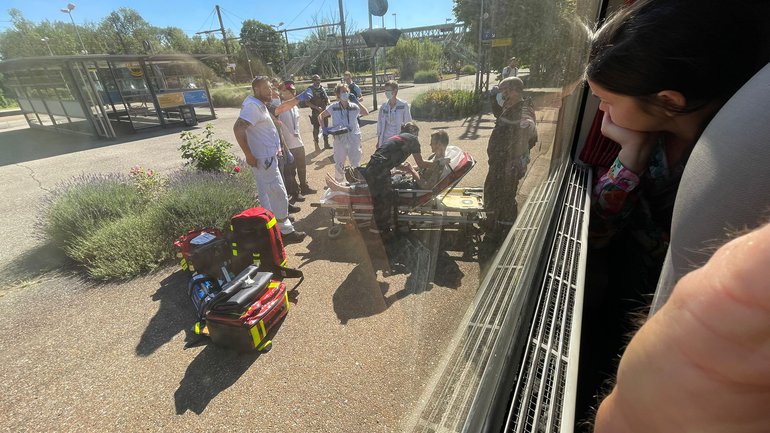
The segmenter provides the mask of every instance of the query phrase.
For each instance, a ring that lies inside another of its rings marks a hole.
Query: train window
[[[177,28],[148,4],[129,9],[114,1],[103,2],[115,12],[87,18],[98,25],[79,25],[81,8],[68,7],[66,25],[29,10],[16,11],[0,39],[2,88],[18,101],[19,121],[0,122],[0,178],[14,178],[0,189],[16,205],[0,211],[0,221],[16,221],[19,234],[35,231],[33,207],[44,209],[59,186],[101,174],[119,178],[138,171],[166,176],[158,188],[186,184],[193,176],[178,151],[183,128],[201,134],[205,118],[213,124],[213,138],[231,142],[231,155],[241,158],[238,175],[231,166],[216,182],[249,182],[249,204],[255,205],[256,186],[232,131],[254,75],[274,76],[275,86],[301,93],[314,86],[316,73],[334,105],[347,68],[364,94],[357,102],[371,112],[355,121],[332,109],[326,130],[311,105],[301,104],[295,121],[304,145],[306,183],[292,194],[296,229],[308,233],[303,241],[286,245],[287,265],[302,270],[305,280],[291,296],[291,309],[273,334],[271,352],[237,355],[210,342],[183,350],[186,330],[195,322],[186,292],[190,275],[158,257],[130,278],[101,283],[50,269],[85,270],[96,260],[79,242],[80,263],[72,267],[72,247],[65,249],[70,258],[47,256],[55,247],[49,239],[34,241],[9,234],[8,256],[0,256],[0,269],[23,270],[34,277],[8,280],[9,291],[0,291],[0,313],[17,332],[7,333],[6,374],[14,378],[5,427],[16,430],[54,421],[62,430],[80,429],[85,415],[92,430],[135,429],[195,430],[460,432],[505,425],[517,432],[537,419],[549,419],[553,428],[569,421],[571,399],[558,394],[567,380],[570,331],[554,324],[572,320],[562,307],[574,297],[568,289],[576,278],[582,226],[573,222],[585,205],[588,171],[572,165],[587,99],[583,81],[589,40],[603,4],[600,0],[445,0],[426,2],[369,1],[369,10],[387,9],[374,17],[350,4],[348,25],[310,13],[304,2],[287,2],[292,14],[276,16],[271,24],[231,1],[184,21],[201,22],[200,34]],[[433,154],[439,172],[432,184],[402,183],[383,215],[375,205],[378,185],[365,186],[346,165],[376,165],[375,150],[391,138],[385,125],[401,118],[404,101],[418,127],[419,153],[412,147],[404,154],[414,167]],[[202,192],[189,208],[167,213],[164,222],[193,221],[209,202],[224,207],[231,202]],[[367,46],[362,30],[387,29],[387,46]],[[524,380],[529,395],[499,397],[501,385]],[[517,358],[542,370],[543,377],[521,377]],[[552,299],[538,294],[542,277],[558,284]],[[43,324],[24,319],[31,310],[47,311]],[[514,399],[515,415],[491,415]],[[47,287],[60,289],[66,302],[54,302]],[[104,262],[125,262],[120,247]],[[568,239],[561,249],[551,249],[555,235]],[[555,401],[530,409],[526,399]],[[61,37],[41,39],[40,32],[55,30]],[[527,327],[534,316],[543,317],[536,330]],[[384,217],[392,231],[376,233]],[[124,230],[141,237],[145,228]],[[360,131],[360,148],[350,139]],[[210,30],[222,22],[223,33]]]

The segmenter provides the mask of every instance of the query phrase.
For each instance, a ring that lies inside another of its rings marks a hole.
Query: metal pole
[[[348,71],[347,50],[347,45],[345,31],[345,23],[343,5],[343,0],[338,1],[339,6],[340,20],[340,24],[342,40],[343,62],[345,70]]]
[[[376,81],[376,66],[375,57],[377,49],[373,48],[371,51],[371,65],[372,98],[372,102],[373,106],[372,111],[377,110],[377,104]],[[372,30],[373,28],[373,16],[369,13],[369,29]]]
[[[41,39],[46,45],[49,52],[50,56],[53,56],[53,53],[51,49],[48,41],[50,40],[46,37],[45,37]]]
[[[70,18],[79,40],[80,41],[83,52],[83,54],[88,54],[82,39],[80,35],[76,24],[75,23],[70,11],[67,12]]]
[[[230,51],[227,37],[225,29],[223,25],[223,22],[219,5],[215,5],[215,7],[220,25],[220,30],[222,34],[226,53],[227,55],[228,62],[229,64],[229,59],[231,54]]]
[[[484,17],[484,0],[481,0],[480,3],[479,30],[478,48],[477,59],[477,69],[476,74],[475,87],[476,91],[480,93],[480,85],[482,70],[482,59],[483,39]]]

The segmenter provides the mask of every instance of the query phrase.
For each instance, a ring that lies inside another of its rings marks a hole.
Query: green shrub
[[[153,220],[146,214],[139,215],[128,215],[120,219],[109,222],[93,232],[78,238],[69,251],[69,256],[84,266],[89,276],[97,280],[124,279],[136,276],[154,269],[163,261],[171,257],[170,250],[162,243],[163,236],[155,225]]]
[[[416,71],[414,78],[414,83],[432,83],[439,82],[440,80],[438,72],[434,70],[428,71]]]
[[[123,176],[83,176],[72,181],[52,196],[43,227],[46,234],[71,258],[83,266],[90,277],[101,280],[132,277],[154,269],[173,255],[173,240],[190,229],[211,226],[225,228],[232,215],[255,205],[256,186],[249,170],[232,173],[208,172],[186,169],[172,174],[165,186],[159,187],[151,200],[146,200],[133,180]]]
[[[213,138],[214,130],[213,124],[209,123],[205,126],[202,136],[197,133],[190,131],[185,131],[181,133],[180,137],[184,143],[179,147],[182,158],[186,160],[185,165],[190,165],[199,170],[206,171],[221,171],[230,172],[235,164],[235,157],[228,151],[233,145],[225,140]]]
[[[250,171],[245,170],[234,175],[221,173],[181,171],[173,175],[166,194],[150,210],[152,220],[162,234],[163,240],[170,250],[173,239],[191,229],[209,226],[225,228],[231,216],[245,209],[256,206],[256,187]]]
[[[467,75],[471,75],[476,73],[476,68],[475,66],[470,64],[465,64],[461,69],[461,73]]]
[[[164,191],[168,179],[151,169],[146,170],[142,167],[137,165],[132,167],[129,173],[133,181],[134,186],[142,197],[149,201],[157,199]]]
[[[210,89],[210,93],[213,105],[216,107],[240,107],[246,97],[252,94],[251,90],[249,86],[243,86],[239,87],[228,87],[214,88]]]
[[[480,112],[482,103],[481,98],[477,96],[474,92],[463,90],[450,90],[439,89],[432,90],[419,94],[414,100],[411,107],[411,111],[414,118],[418,120],[449,120],[467,117],[476,114]]]
[[[115,175],[83,175],[57,187],[48,198],[48,207],[42,222],[44,234],[57,246],[66,252],[76,239],[84,237],[106,223],[140,211],[145,208],[147,203],[138,190],[132,186],[125,176]]]

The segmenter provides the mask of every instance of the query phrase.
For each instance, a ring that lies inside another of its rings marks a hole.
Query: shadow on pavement
[[[346,324],[351,319],[367,317],[383,313],[392,303],[387,301],[384,294],[389,289],[389,283],[377,281],[375,272],[369,264],[361,263],[354,268],[345,280],[337,289],[332,298],[334,310],[341,324]]]
[[[370,256],[381,255],[368,263],[361,263],[353,270],[335,292],[333,299],[334,310],[342,324],[346,324],[350,319],[366,317],[381,313],[398,301],[410,295],[415,295],[431,290],[434,284],[443,287],[456,289],[460,286],[463,274],[455,260],[444,251],[430,250],[419,238],[419,234],[409,233],[397,236],[385,245],[375,241],[366,243]],[[383,271],[383,277],[399,274],[408,274],[403,288],[387,295],[391,287],[390,283],[376,281],[376,272],[378,267]]]
[[[153,353],[180,332],[192,326],[195,322],[192,303],[186,296],[187,285],[190,275],[185,271],[180,270],[167,277],[160,282],[160,286],[152,296],[153,301],[160,302],[156,314],[152,317],[140,338],[135,351],[138,356],[146,357]]]
[[[0,166],[10,165],[87,150],[115,145],[170,134],[178,134],[181,130],[198,129],[204,127],[187,127],[174,125],[164,128],[156,128],[111,140],[103,139],[91,136],[67,134],[44,130],[29,128],[0,132]]]
[[[176,413],[180,416],[189,410],[199,415],[203,413],[207,406],[218,394],[232,386],[251,366],[260,356],[260,352],[241,354],[231,350],[221,348],[209,343],[189,365],[184,376],[180,382],[179,387],[174,394]]]
[[[486,119],[484,117],[484,113],[479,113],[468,118],[462,123],[466,128],[464,132],[460,135],[459,140],[475,140],[481,137],[478,131],[481,129],[493,129],[495,125],[486,126],[482,126],[482,124],[487,123],[492,123],[494,120]]]
[[[31,279],[47,272],[68,267],[72,264],[60,249],[55,247],[50,243],[45,243],[23,253],[1,267],[0,268],[0,282],[7,281],[17,281]]]

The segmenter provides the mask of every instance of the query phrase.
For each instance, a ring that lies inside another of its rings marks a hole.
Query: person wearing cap
[[[385,143],[387,139],[400,133],[402,125],[412,121],[409,104],[405,101],[397,98],[399,85],[396,81],[390,80],[384,85],[386,101],[381,106],[378,114],[377,129],[377,148],[379,148]]]
[[[530,157],[530,149],[534,146],[538,139],[534,110],[529,99],[524,99],[524,85],[522,79],[515,77],[510,77],[501,81],[496,99],[502,110],[490,135],[487,149],[489,168],[484,184],[484,202],[488,217],[480,224],[486,233],[484,238],[500,243],[518,216],[518,208],[516,194],[520,180],[525,176]]]
[[[273,93],[268,77],[256,76],[252,82],[252,89],[253,95],[249,95],[244,101],[238,118],[233,127],[234,134],[238,143],[244,154],[247,164],[251,167],[256,183],[260,205],[274,213],[284,241],[286,244],[301,242],[307,234],[296,230],[289,218],[289,204],[286,189],[278,165],[278,156],[280,149],[280,140],[278,131],[269,111],[267,105],[271,103]],[[291,102],[284,103],[275,110],[279,114],[292,104],[296,105],[298,97]]]
[[[303,141],[300,135],[299,112],[298,107],[294,106],[288,110],[281,113],[278,116],[281,122],[282,134],[289,150],[292,154],[294,158],[294,162],[287,167],[288,169],[286,176],[291,179],[298,177],[299,191],[295,193],[293,198],[297,201],[304,201],[304,195],[316,193],[307,183],[306,166],[306,154]],[[294,97],[296,89],[293,81],[290,80],[285,82],[280,93],[282,101],[291,101]]]
[[[311,109],[310,121],[313,126],[313,134],[315,149],[320,151],[318,135],[321,129],[321,125],[318,119],[319,114],[324,111],[329,103],[329,99],[327,94],[321,83],[321,79],[319,75],[314,75],[311,77],[312,81],[312,85],[307,90],[313,93],[307,104]],[[323,133],[324,149],[331,149],[328,140],[328,134]],[[323,127],[328,129],[328,120],[324,120]]]
[[[364,107],[350,101],[348,87],[343,84],[337,84],[335,91],[338,101],[329,105],[319,116],[318,121],[327,123],[330,116],[335,130],[346,130],[348,131],[334,136],[335,179],[342,182],[345,178],[344,173],[345,161],[349,158],[351,166],[356,167],[360,165],[361,155],[361,133],[358,121],[359,115],[369,115],[368,110]],[[329,133],[328,128],[324,126],[324,134]]]

